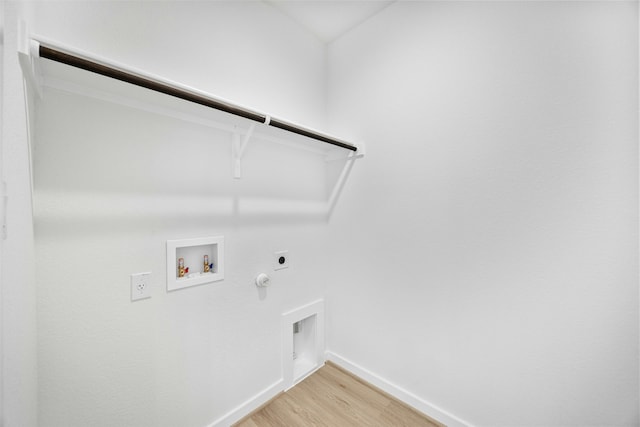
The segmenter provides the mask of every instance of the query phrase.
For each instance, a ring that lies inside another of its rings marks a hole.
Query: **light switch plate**
[[[290,251],[287,250],[283,251],[279,251],[274,253],[274,270],[278,270],[282,269],[289,268],[290,264],[290,257],[289,252]]]
[[[131,301],[149,298],[151,297],[150,292],[150,284],[151,272],[145,272],[141,273],[131,274],[131,280],[130,278],[131,288]]]

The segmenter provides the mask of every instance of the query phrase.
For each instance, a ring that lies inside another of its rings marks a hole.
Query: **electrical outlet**
[[[290,259],[289,252],[290,251],[287,250],[283,251],[279,251],[274,253],[274,270],[278,270],[282,269],[287,268],[290,266]]]
[[[130,278],[131,288],[131,300],[134,301],[151,297],[150,292],[150,284],[151,272],[145,272],[143,273],[131,274],[131,280]]]

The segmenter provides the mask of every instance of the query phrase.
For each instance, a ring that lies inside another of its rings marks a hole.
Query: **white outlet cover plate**
[[[289,268],[290,264],[290,255],[288,250],[284,250],[286,251],[279,251],[274,253],[274,270],[278,270],[282,269]],[[281,258],[284,258],[284,262],[281,263]]]
[[[149,298],[151,297],[150,290],[150,286],[151,272],[146,272],[142,273],[131,274],[131,280],[130,278],[131,288],[131,301],[134,301]]]

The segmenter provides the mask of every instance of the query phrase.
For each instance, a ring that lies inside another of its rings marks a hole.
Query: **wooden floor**
[[[312,375],[288,391],[277,396],[266,405],[238,423],[233,427],[294,427],[317,426],[337,427],[350,426],[401,427],[444,427],[439,423],[430,419],[333,364],[327,361],[327,364]]]

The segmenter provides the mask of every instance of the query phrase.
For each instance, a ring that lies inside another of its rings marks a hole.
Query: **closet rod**
[[[209,97],[193,93],[187,90],[119,69],[95,62],[40,44],[38,50],[40,57],[78,68],[104,76],[142,87],[191,102],[258,122],[349,150],[358,151],[356,146],[329,136],[259,113],[219,100]]]

